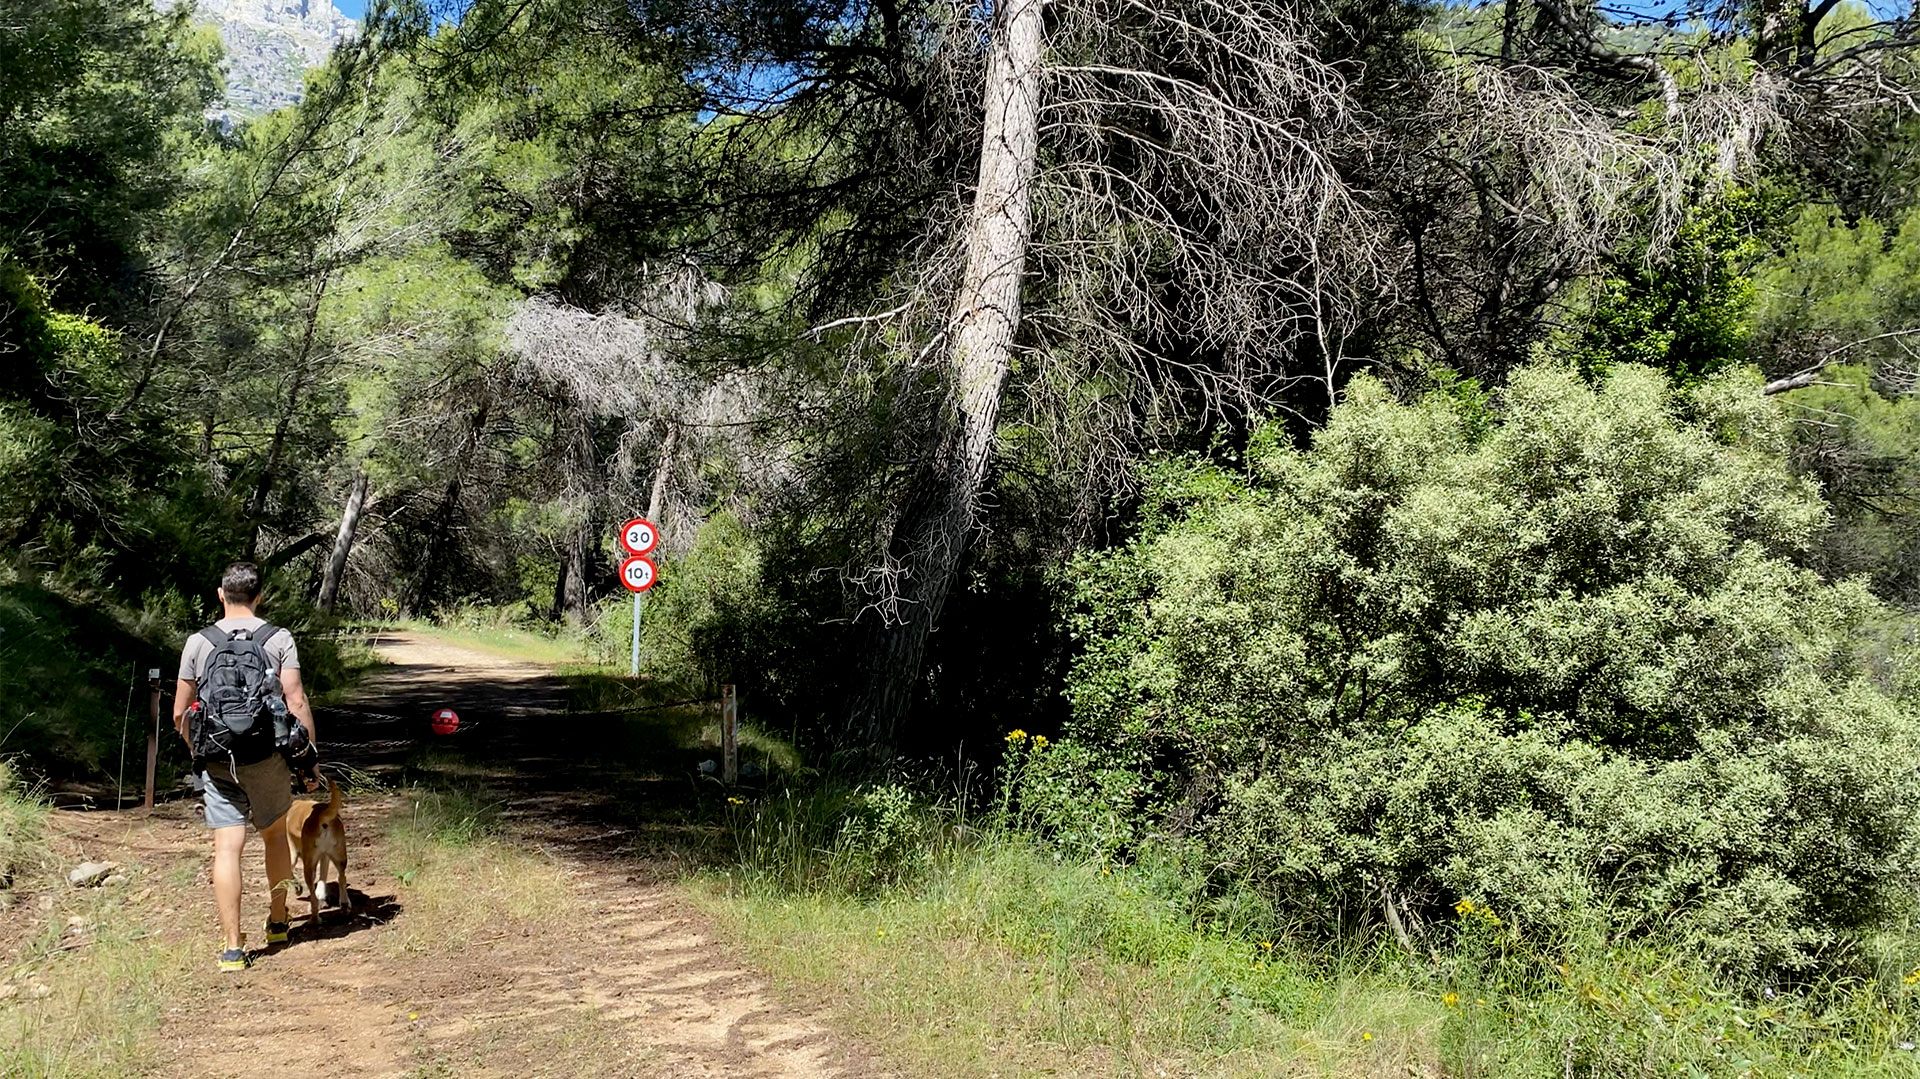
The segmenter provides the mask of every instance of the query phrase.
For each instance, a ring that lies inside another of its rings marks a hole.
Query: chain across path
[[[389,753],[412,747],[424,739],[417,737],[360,741],[325,740],[321,743],[331,750],[346,750],[371,753]],[[323,713],[404,724],[418,724],[420,720],[399,715],[360,708],[335,706],[320,709]],[[694,705],[720,705],[717,698],[694,698],[654,704],[605,713],[574,713],[578,716],[607,715],[616,716]],[[454,738],[471,733],[482,725],[480,721],[463,719],[453,732],[434,735],[435,740]]]

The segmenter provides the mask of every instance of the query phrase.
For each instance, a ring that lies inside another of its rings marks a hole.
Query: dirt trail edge
[[[334,759],[378,771],[435,705],[451,703],[510,767],[510,837],[559,877],[564,912],[505,918],[466,909],[461,930],[442,937],[408,884],[395,878],[386,836],[389,817],[409,809],[398,795],[357,799],[347,809],[354,913],[328,909],[319,927],[307,924],[305,899],[295,899],[292,942],[259,955],[245,975],[215,974],[211,949],[161,1023],[166,1075],[211,1079],[309,1074],[379,1077],[839,1077],[865,1079],[882,1074],[864,1052],[832,1033],[821,1016],[785,999],[729,952],[668,876],[614,796],[596,793],[574,754],[523,755],[518,750],[548,744],[534,734],[574,719],[557,715],[561,687],[542,666],[499,658],[422,634],[393,633],[375,642],[389,664],[374,673],[353,704],[319,715],[322,744]],[[194,799],[179,798],[146,815],[138,811],[57,814],[57,841],[63,855],[114,859],[143,867],[147,904],[177,933],[212,944],[218,939],[206,881],[207,842]],[[250,947],[259,947],[265,883],[256,840],[249,839],[245,913]],[[686,790],[685,777],[665,776],[662,783]]]

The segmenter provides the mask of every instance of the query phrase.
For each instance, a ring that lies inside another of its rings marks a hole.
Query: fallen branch
[[[1820,374],[1844,353],[1854,348],[1880,341],[1920,334],[1920,327],[1912,327],[1878,334],[1843,344],[1829,351],[1814,365],[1787,377],[1769,382],[1763,388],[1762,393],[1769,396],[1814,385],[1820,384]]]

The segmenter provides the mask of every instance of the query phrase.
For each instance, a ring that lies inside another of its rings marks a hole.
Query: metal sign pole
[[[642,603],[642,592],[633,592],[633,620],[631,651],[631,676],[637,677],[639,673],[639,662],[641,631]]]
[[[653,522],[644,518],[633,518],[621,528],[620,543],[631,556],[624,560],[619,567],[619,574],[622,584],[634,593],[631,646],[630,676],[637,678],[640,672],[639,659],[644,592],[653,586],[657,577],[657,566],[644,555],[654,550],[659,541],[659,529]]]

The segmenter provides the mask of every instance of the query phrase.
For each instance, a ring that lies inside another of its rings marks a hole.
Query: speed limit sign
[[[634,518],[623,526],[620,537],[622,545],[633,555],[646,555],[654,549],[658,542],[658,529],[652,522],[644,518]]]
[[[657,577],[657,568],[647,557],[636,555],[625,560],[620,567],[620,577],[624,586],[635,593],[644,592],[652,587]]]
[[[640,669],[639,660],[641,633],[642,595],[654,585],[658,575],[657,567],[646,555],[655,549],[660,539],[658,527],[645,517],[637,517],[627,521],[620,531],[620,543],[631,555],[620,564],[619,573],[622,584],[634,594],[632,629],[631,672],[637,678]]]

